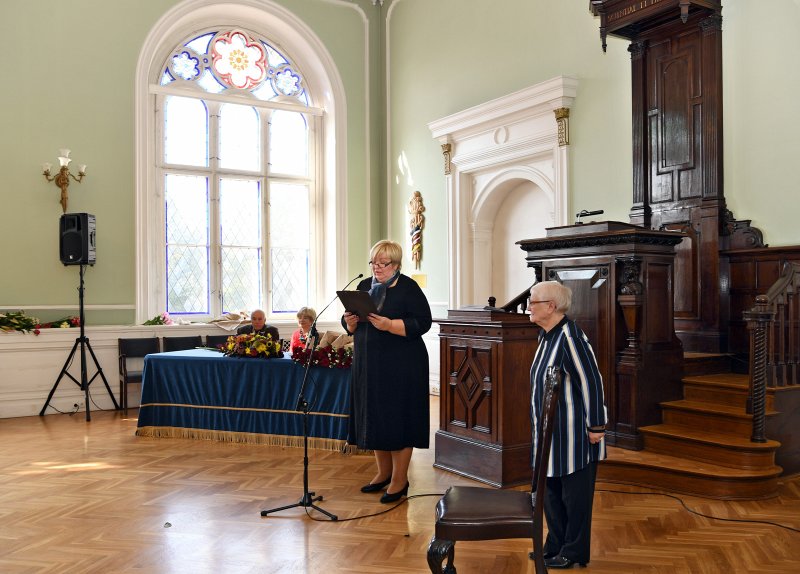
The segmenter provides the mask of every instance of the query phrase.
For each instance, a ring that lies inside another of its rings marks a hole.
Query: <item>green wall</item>
[[[4,0],[0,5],[0,34],[10,48],[5,88],[0,95],[0,154],[3,176],[0,188],[3,224],[0,237],[0,306],[68,306],[77,304],[78,268],[61,266],[58,256],[59,189],[40,175],[42,162],[57,164],[58,148],[71,147],[74,164],[88,164],[85,181],[71,184],[68,211],[93,213],[97,218],[97,265],[86,270],[86,305],[133,305],[135,301],[134,90],[136,64],[146,36],[161,16],[178,2],[174,0],[36,0]],[[369,0],[348,3],[325,0],[277,0],[312,27],[332,55],[345,87],[348,107],[347,121],[348,227],[350,261],[362,261],[369,240],[362,207],[375,188],[365,175],[372,151],[367,149],[366,126],[379,123],[365,117],[368,90],[364,59],[366,41],[364,15],[379,23],[379,16]],[[134,310],[99,310],[86,313],[91,324],[133,323]],[[46,321],[75,311],[51,309],[28,312]]]
[[[384,235],[408,244],[406,205],[413,191],[421,190],[426,204],[425,253],[421,272],[428,276],[427,296],[434,302],[448,301],[445,186],[441,150],[426,126],[431,121],[560,75],[574,75],[581,81],[570,121],[570,211],[603,207],[609,219],[627,220],[631,199],[630,64],[626,41],[611,38],[606,55],[600,48],[598,23],[582,0],[386,0],[382,6],[369,0],[276,0],[304,20],[326,45],[338,68],[347,93],[348,257],[351,275],[362,271],[369,245]],[[76,305],[77,269],[58,262],[58,188],[40,175],[42,162],[55,163],[59,147],[70,147],[76,164],[88,163],[88,175],[82,184],[72,183],[69,211],[95,213],[98,221],[98,265],[87,270],[86,299],[87,305],[132,305],[135,299],[134,160],[134,86],[136,61],[149,30],[177,0],[4,0],[0,5],[0,30],[10,56],[0,100],[0,164],[3,176],[0,185],[0,305]],[[798,244],[796,202],[789,168],[800,154],[800,107],[795,104],[800,87],[800,1],[770,0],[768,11],[759,1],[725,0],[723,14],[725,195],[738,219],[752,219],[772,246]],[[96,324],[131,323],[133,310],[90,311],[89,322]],[[33,312],[45,321],[66,314],[63,309]],[[370,62],[363,62],[367,40]]]
[[[586,1],[522,0],[394,0],[389,12],[389,168],[390,236],[406,241],[408,215],[404,209],[413,190],[421,190],[427,207],[422,273],[428,274],[428,298],[436,302],[448,300],[445,186],[441,149],[426,126],[429,122],[562,74],[579,78],[578,94],[570,116],[570,192],[568,214],[584,209],[604,208],[606,218],[627,221],[632,199],[630,60],[625,39],[609,38],[608,53],[601,52],[598,20],[591,15]],[[798,213],[788,168],[800,154],[800,107],[795,104],[800,86],[800,3],[796,0],[770,0],[768,11],[760,1],[723,0],[723,35],[725,194],[730,208],[738,219],[752,219],[770,245],[800,244],[796,221]],[[402,174],[396,162],[402,153],[409,167]],[[408,184],[406,174],[410,171],[414,180]]]

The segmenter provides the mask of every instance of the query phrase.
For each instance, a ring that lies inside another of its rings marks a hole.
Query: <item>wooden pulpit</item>
[[[440,326],[441,378],[440,427],[435,436],[435,467],[454,472],[497,487],[529,483],[531,478],[530,367],[536,350],[539,328],[531,323],[527,314],[504,312],[500,309],[475,308],[471,309],[449,310],[447,319],[437,320]]]
[[[607,221],[546,229],[547,237],[517,242],[526,253],[527,266],[537,268],[537,275],[546,280],[556,280],[571,288],[573,293],[572,306],[568,314],[588,336],[594,350],[603,380],[608,414],[607,443],[624,448],[639,450],[644,445],[638,427],[661,423],[659,403],[681,398],[683,351],[674,329],[673,296],[673,271],[676,245],[682,241],[684,234],[670,231],[656,231],[632,224]]]

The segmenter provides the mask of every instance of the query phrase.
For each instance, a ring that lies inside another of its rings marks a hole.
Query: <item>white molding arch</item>
[[[322,301],[323,294],[333,292],[347,274],[347,255],[335,246],[345,244],[347,226],[346,165],[347,133],[346,97],[342,80],[332,57],[323,43],[305,22],[273,0],[232,0],[225,2],[210,0],[185,0],[167,11],[153,26],[143,44],[137,64],[135,82],[135,190],[136,238],[136,318],[138,322],[163,311],[164,292],[152,269],[152,262],[160,259],[156,237],[164,227],[157,217],[155,175],[154,140],[156,131],[153,94],[149,90],[150,84],[157,84],[162,72],[161,66],[175,45],[192,33],[220,26],[240,27],[252,30],[269,38],[282,48],[302,71],[315,106],[323,109],[324,138],[322,142],[321,177],[322,226],[313,246],[321,263],[321,278],[312,297]]]
[[[450,144],[450,173],[446,178],[448,214],[448,245],[450,273],[449,307],[457,308],[470,304],[485,304],[485,299],[475,300],[491,291],[491,273],[481,272],[491,260],[493,228],[495,217],[509,190],[525,180],[532,183],[544,194],[552,208],[548,214],[533,214],[548,226],[568,225],[568,144],[562,141],[559,145],[559,132],[554,110],[561,108],[570,108],[577,94],[578,80],[570,77],[561,76],[432,122],[428,126],[434,138],[442,144]]]

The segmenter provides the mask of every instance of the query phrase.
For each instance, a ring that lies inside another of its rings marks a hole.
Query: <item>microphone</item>
[[[338,293],[317,315],[312,324],[309,330],[309,336],[306,342],[306,349],[310,348],[313,349],[315,345],[314,336],[316,332],[316,325],[319,318],[338,298]],[[355,281],[365,276],[363,273],[360,273],[348,282],[341,290],[345,290]]]

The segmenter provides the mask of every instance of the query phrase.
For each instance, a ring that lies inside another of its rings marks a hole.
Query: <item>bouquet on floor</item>
[[[283,356],[281,348],[281,344],[279,340],[273,341],[271,335],[263,335],[251,333],[239,335],[229,337],[226,342],[222,346],[223,354],[227,356],[257,358],[279,358]]]
[[[326,331],[322,336],[319,344],[313,350],[302,346],[297,346],[292,349],[292,360],[304,367],[310,360],[312,366],[327,368],[349,369],[352,365],[353,355],[353,345],[351,336]]]

